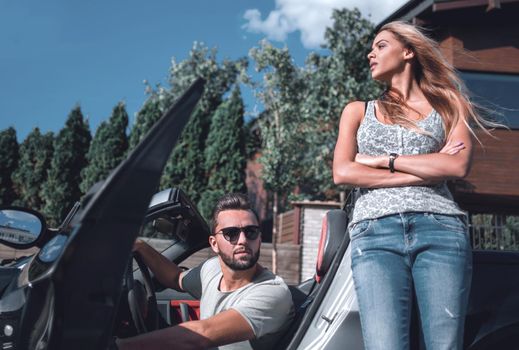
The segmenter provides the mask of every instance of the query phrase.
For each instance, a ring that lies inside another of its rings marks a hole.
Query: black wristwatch
[[[389,162],[388,166],[391,173],[393,173],[395,172],[394,163],[395,159],[399,156],[397,153],[390,153],[389,156]]]

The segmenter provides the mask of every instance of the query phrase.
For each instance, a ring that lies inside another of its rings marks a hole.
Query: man
[[[200,303],[200,320],[185,322],[176,326],[125,339],[120,339],[116,342],[121,350],[142,349],[202,349],[219,347],[219,349],[271,349],[288,325],[293,316],[293,305],[290,292],[283,280],[258,264],[261,241],[261,234],[258,224],[258,217],[252,209],[246,196],[239,194],[227,194],[218,201],[213,212],[209,242],[217,257],[208,260],[198,267],[184,272],[144,242],[137,241],[134,248],[141,256],[160,282],[165,286],[196,295],[201,294]]]

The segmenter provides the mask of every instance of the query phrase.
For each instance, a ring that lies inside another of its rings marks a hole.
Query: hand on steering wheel
[[[130,260],[127,274],[126,275],[126,284],[128,288],[128,303],[133,322],[138,333],[141,334],[158,329],[158,309],[155,291],[149,270],[138,252],[133,252],[133,259],[136,261],[142,276],[142,282],[134,279],[132,264],[132,260]]]

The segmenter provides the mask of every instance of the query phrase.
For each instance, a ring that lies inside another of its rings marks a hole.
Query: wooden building
[[[410,21],[427,29],[430,35],[438,41],[445,56],[459,72],[476,102],[495,112],[493,117],[508,127],[494,130],[491,137],[479,131],[480,144],[476,140],[472,170],[467,178],[449,184],[454,196],[461,207],[469,212],[473,247],[483,249],[519,249],[519,0],[411,0],[386,18],[377,27],[394,20]],[[296,205],[294,211],[282,215],[280,219],[280,242],[291,242],[297,237],[295,244],[305,245],[302,232],[304,215],[300,215],[303,209]],[[269,198],[259,182],[251,181],[255,172],[248,174],[250,184],[254,183],[255,199],[265,207]],[[300,219],[291,226],[282,225],[291,215]],[[307,230],[307,237],[318,234],[317,227],[312,234]]]
[[[509,236],[507,245],[519,249],[518,235],[519,209],[519,6],[519,0],[426,0],[424,1],[409,1],[382,22],[377,27],[394,20],[410,21],[429,30],[432,37],[439,41],[443,54],[458,71],[470,91],[474,100],[495,113],[493,117],[508,127],[495,130],[492,138],[481,132],[477,133],[482,144],[475,142],[474,162],[469,176],[452,184],[451,188],[458,203],[471,214],[474,240],[478,239],[477,234],[477,219],[486,218],[484,224],[492,226],[493,236],[504,234],[505,224]],[[473,241],[474,246],[478,248],[478,242]],[[498,242],[496,248],[503,245]],[[503,237],[494,237],[499,240]]]

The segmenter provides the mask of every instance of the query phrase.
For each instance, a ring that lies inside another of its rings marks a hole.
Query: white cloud
[[[357,7],[365,17],[369,16],[372,21],[377,22],[382,20],[404,3],[407,1],[405,0],[296,0],[276,0],[276,9],[272,11],[263,19],[260,11],[256,9],[250,9],[245,12],[244,17],[248,22],[243,26],[249,32],[265,34],[269,40],[282,41],[286,40],[288,34],[296,31],[300,31],[302,44],[307,48],[316,48],[323,43],[325,29],[332,25],[331,14],[333,9],[340,8],[352,8]]]

